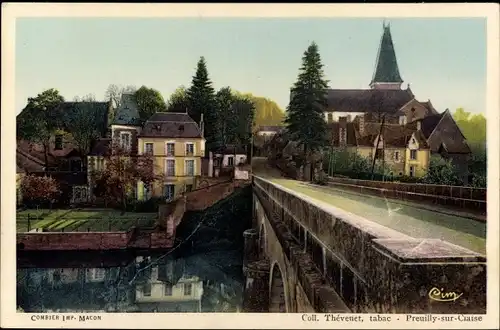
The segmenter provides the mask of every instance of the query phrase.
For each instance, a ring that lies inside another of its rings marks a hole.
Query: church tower
[[[400,89],[403,82],[399,70],[389,25],[384,22],[383,25],[383,33],[381,39],[376,61],[375,70],[370,85],[371,89]]]

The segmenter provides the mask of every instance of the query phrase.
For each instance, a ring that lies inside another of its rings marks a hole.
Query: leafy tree
[[[273,101],[269,99],[264,97],[256,96],[250,93],[243,93],[235,91],[234,94],[238,97],[242,98],[246,98],[252,101],[254,105],[255,111],[254,125],[257,127],[262,126],[278,126],[282,125],[285,118],[284,111]]]
[[[110,84],[106,90],[105,95],[105,99],[111,101],[115,107],[119,107],[121,104],[121,95],[124,93],[134,93],[138,90],[137,89],[136,87],[132,85],[122,86],[114,84]]]
[[[93,142],[100,137],[100,130],[99,132],[100,123],[99,119],[101,116],[99,107],[95,102],[95,97],[92,95],[88,95],[81,98],[75,98],[77,102],[75,106],[74,111],[63,114],[65,125],[67,131],[66,134],[70,134],[75,142],[76,145],[82,154],[88,154]]]
[[[255,108],[254,104],[249,98],[245,97],[237,97],[233,102],[232,108],[235,115],[236,120],[236,140],[238,144],[244,145],[248,145],[251,143],[252,131],[254,126]]]
[[[470,115],[472,114],[466,111],[462,108],[458,108],[453,115],[454,119],[467,140],[472,152],[469,169],[473,174],[473,185],[477,185],[481,186],[482,183],[486,181],[487,155],[486,146],[487,139],[486,132],[486,118],[481,114]]]
[[[132,157],[129,152],[122,150],[117,144],[110,150],[114,150],[105,156],[105,170],[93,172],[93,182],[95,182],[94,194],[98,197],[103,197],[107,203],[121,206],[123,211],[126,209],[128,200],[131,192],[137,187],[137,183],[140,181],[147,185],[162,180],[163,176],[156,168],[153,157],[148,155],[143,155]]]
[[[285,125],[293,140],[298,142],[299,146],[303,148],[303,154],[306,159],[312,154],[321,150],[326,143],[326,124],[323,118],[323,111],[327,104],[326,96],[328,85],[328,81],[324,79],[323,67],[318,49],[317,44],[313,42],[304,53],[302,60],[302,65],[296,82],[291,89],[291,99],[287,109],[287,116],[285,120]],[[311,177],[313,171],[311,167]]]
[[[39,176],[30,174],[26,174],[21,180],[20,187],[21,193],[23,200],[35,204],[37,208],[41,205],[45,203],[52,203],[58,197],[60,193],[59,186],[57,182],[54,178],[47,176]]]
[[[205,129],[205,137],[207,141],[207,150],[209,150],[217,145],[216,137],[217,117],[216,109],[215,92],[210,79],[209,78],[205,58],[201,57],[197,65],[197,69],[195,75],[192,80],[192,84],[187,92],[189,105],[188,112],[192,119],[199,123],[202,115],[204,115]]]
[[[113,106],[114,109],[118,108],[121,104],[121,97],[123,93],[135,93],[137,89],[136,87],[131,85],[125,86],[125,87],[114,84],[110,84],[106,90],[105,93],[105,99],[111,102],[112,102]],[[114,118],[114,114],[115,112],[114,110],[109,112],[108,121],[110,124]]]
[[[484,174],[480,174],[474,173],[472,177],[472,179],[471,186],[479,188],[486,188],[487,186],[487,176]]]
[[[351,152],[344,150],[334,150],[331,152],[326,153],[323,163],[323,167],[327,170],[329,175],[339,174],[353,176],[368,176],[372,169],[372,161],[368,158],[358,154],[355,152]],[[389,164],[382,165],[381,163],[377,162],[374,168],[374,173],[380,175],[388,175],[391,171]]]
[[[135,92],[135,94],[138,106],[139,114],[142,121],[145,121],[151,117],[154,113],[158,112],[162,112],[166,111],[167,107],[163,97],[160,92],[152,88],[150,88],[143,86]]]
[[[486,141],[486,118],[481,114],[476,114],[471,116],[471,112],[467,112],[462,108],[458,108],[453,115],[453,117],[459,127],[467,140],[470,144],[475,145],[475,144],[484,145]]]
[[[438,155],[435,155],[431,157],[428,170],[422,181],[426,183],[432,184],[453,185],[461,185],[462,183],[457,174],[451,160],[447,160]]]
[[[90,93],[82,97],[76,96],[73,98],[73,102],[96,102],[96,98],[94,94]]]
[[[44,148],[44,157],[45,169],[48,169],[48,153],[50,140],[55,131],[62,126],[62,117],[60,105],[64,102],[64,98],[59,93],[56,89],[49,89],[30,99],[29,97],[27,107],[17,116],[17,136],[28,141],[42,144]]]
[[[233,105],[236,98],[232,95],[230,87],[224,87],[219,90],[216,95],[217,115],[217,147],[221,147],[226,146],[230,144],[236,143],[237,137],[238,119],[237,115],[235,111],[236,109]]]
[[[224,146],[230,144],[248,145],[251,141],[253,122],[255,109],[252,101],[247,97],[233,93],[229,87],[224,87],[217,92],[216,96],[217,122],[216,126],[217,138],[217,146]]]
[[[184,86],[180,86],[172,93],[167,103],[167,110],[168,112],[172,112],[183,113],[188,112],[189,105],[189,101],[187,95],[187,90]]]

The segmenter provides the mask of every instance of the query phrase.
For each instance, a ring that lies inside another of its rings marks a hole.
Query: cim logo
[[[463,294],[464,293],[450,292],[445,292],[443,288],[439,289],[435,287],[434,287],[429,291],[428,295],[431,300],[442,302],[448,302],[455,301],[460,298]]]

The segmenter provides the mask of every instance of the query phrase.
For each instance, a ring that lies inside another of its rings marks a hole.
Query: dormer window
[[[184,125],[180,125],[179,128],[180,131],[184,131]]]
[[[399,124],[402,125],[406,125],[407,121],[406,116],[400,116],[399,119]]]

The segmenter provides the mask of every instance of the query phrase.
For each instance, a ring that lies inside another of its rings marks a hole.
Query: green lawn
[[[127,212],[123,214],[118,210],[106,209],[78,209],[64,210],[30,209],[17,212],[17,232],[24,232],[28,231],[28,223],[31,230],[36,228],[54,232],[97,231],[125,231],[134,225],[149,226],[153,225],[158,213],[139,213]]]

